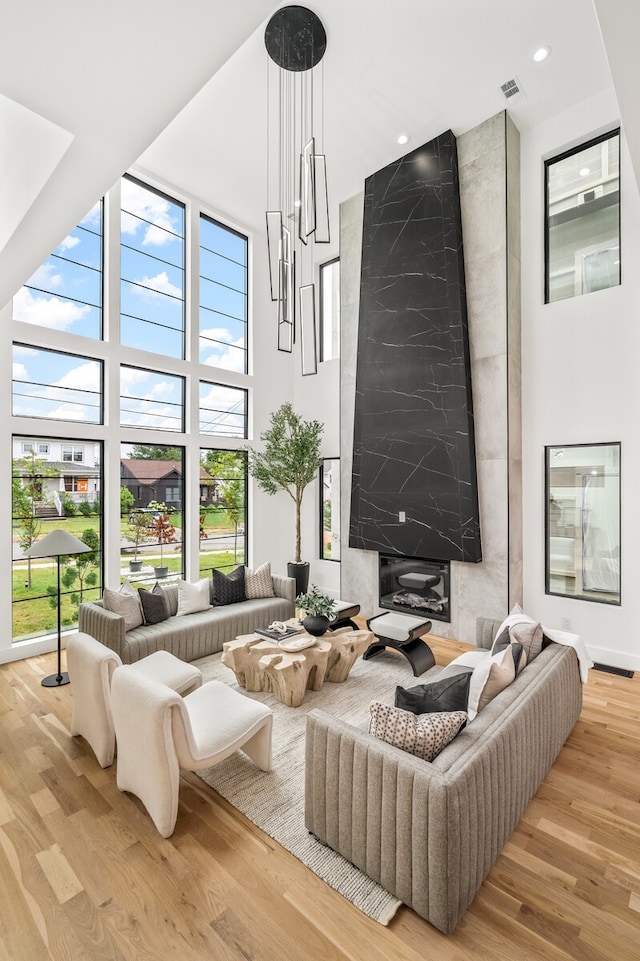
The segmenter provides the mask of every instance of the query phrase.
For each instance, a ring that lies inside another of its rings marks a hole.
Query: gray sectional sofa
[[[550,642],[505,691],[501,692],[430,764],[317,709],[307,715],[305,821],[308,830],[351,862],[444,933],[450,933],[471,902],[576,723],[582,707],[582,687],[575,651]],[[477,630],[479,647],[489,648],[499,623],[479,618]],[[420,678],[421,682],[436,676],[441,669],[436,667]]]
[[[201,612],[177,616],[178,590],[177,585],[167,584],[165,588],[172,617],[158,624],[141,626],[126,632],[124,618],[105,609],[101,601],[82,603],[79,609],[79,631],[90,635],[117,653],[126,665],[159,650],[166,650],[184,661],[191,661],[222,650],[223,643],[267,625],[276,619],[282,621],[295,616],[295,580],[286,576],[272,575],[274,597],[246,600],[238,603],[215,607]]]

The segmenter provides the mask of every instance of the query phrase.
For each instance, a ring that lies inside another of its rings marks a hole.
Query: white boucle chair
[[[272,762],[272,711],[267,706],[236,691],[221,682],[210,681],[183,698],[165,686],[134,670],[134,664],[116,668],[112,680],[111,697],[118,752],[117,785],[120,790],[135,794],[143,803],[161,835],[168,838],[173,832],[177,818],[180,768],[191,771],[203,770],[221,762],[239,748],[264,771],[270,770]]]
[[[113,673],[123,663],[117,654],[86,633],[79,632],[69,636],[66,647],[67,667],[72,685],[72,714],[70,731],[73,736],[81,735],[89,743],[101,768],[109,767],[113,762],[115,750],[115,735],[111,709],[110,687]],[[132,667],[139,672],[168,686],[182,696],[202,686],[202,673],[198,668],[182,661],[166,651],[158,651],[136,662]]]

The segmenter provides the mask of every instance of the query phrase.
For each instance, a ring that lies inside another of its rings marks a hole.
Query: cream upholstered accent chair
[[[270,771],[272,762],[272,711],[267,706],[236,691],[221,682],[209,681],[183,699],[167,687],[133,669],[134,664],[116,668],[112,681],[112,706],[118,753],[117,784],[119,789],[135,794],[143,803],[161,835],[168,838],[173,832],[177,818],[180,769],[196,771],[212,767],[240,749],[263,770]]]
[[[72,736],[83,736],[92,749],[100,766],[104,768],[109,767],[113,762],[115,750],[115,734],[111,709],[111,680],[115,669],[123,664],[119,655],[86,633],[79,632],[69,636],[66,647],[67,667],[72,685],[72,715],[70,729]],[[132,667],[146,676],[165,684],[183,696],[202,685],[202,673],[197,667],[182,661],[166,651],[158,651],[136,662]]]

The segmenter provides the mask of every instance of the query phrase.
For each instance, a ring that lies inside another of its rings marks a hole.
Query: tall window
[[[200,576],[207,576],[211,569],[232,569],[238,564],[245,563],[247,555],[247,533],[246,512],[248,479],[246,452],[215,449],[201,449],[200,457]]]
[[[572,445],[546,448],[546,593],[586,600],[619,605],[621,601],[621,579],[620,442],[589,445]]]
[[[122,579],[134,576],[136,581],[172,580],[184,576],[184,540],[183,536],[184,502],[184,448],[145,444],[122,444],[121,449],[120,478]]]
[[[128,346],[148,350],[175,358],[184,358],[185,302],[185,209],[183,205],[129,177],[123,177],[122,183],[121,241],[121,344]]]
[[[102,500],[102,450],[100,444],[78,445],[77,450],[86,450],[85,462],[66,463],[55,458],[61,443],[52,439],[46,444],[50,452],[47,456],[39,456],[35,449],[13,460],[12,479],[12,537],[13,561],[12,588],[13,638],[14,642],[54,632],[57,628],[57,570],[55,558],[31,561],[24,553],[53,528],[66,530],[89,546],[92,551],[71,557],[63,565],[61,581],[62,623],[64,627],[77,626],[79,603],[99,599],[102,591]],[[18,437],[14,439],[14,451],[24,449],[24,440]]]
[[[339,357],[340,351],[340,262],[337,258],[320,266],[320,303],[321,325],[320,348],[320,360],[325,361]]]
[[[545,162],[546,215],[546,265],[545,302],[551,302],[619,285],[621,281],[620,256],[620,194],[619,129]]]
[[[103,423],[102,402],[102,362],[81,356],[32,347],[22,344],[13,344],[13,415],[98,424]]]
[[[200,361],[205,364],[243,373],[247,373],[247,286],[248,276],[247,265],[248,243],[247,238],[201,214],[200,219]]]
[[[15,320],[39,325],[51,329],[71,332],[95,339],[102,338],[103,268],[102,264],[103,230],[103,203],[99,201],[61,243],[13,298],[13,316]]]
[[[320,469],[321,512],[320,517],[320,559],[340,561],[340,459],[323,459]]]

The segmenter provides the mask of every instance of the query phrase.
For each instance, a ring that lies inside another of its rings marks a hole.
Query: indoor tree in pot
[[[336,610],[336,604],[333,598],[319,592],[316,586],[312,585],[310,592],[299,594],[296,598],[296,606],[304,611],[308,616],[301,622],[305,631],[313,636],[319,637],[329,629],[330,621]]]
[[[315,477],[321,463],[320,443],[324,425],[315,420],[306,421],[294,412],[292,405],[287,402],[270,415],[270,427],[259,435],[265,446],[262,451],[248,450],[248,469],[260,488],[272,495],[280,491],[286,491],[295,503],[295,561],[288,564],[288,575],[296,578],[296,594],[302,594],[307,590],[309,575],[309,563],[301,561],[301,536],[300,511],[305,488]]]

